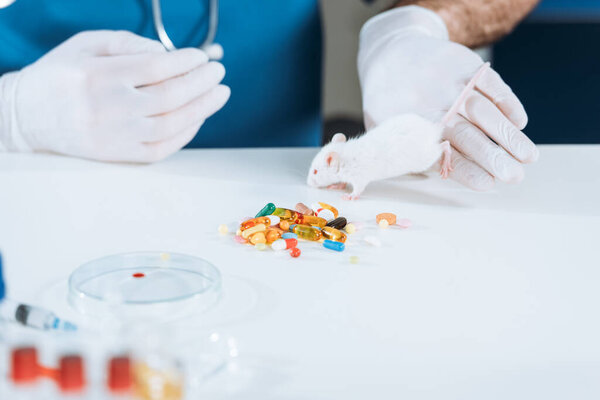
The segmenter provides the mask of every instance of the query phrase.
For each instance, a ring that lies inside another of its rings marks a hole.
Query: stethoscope
[[[219,0],[208,0],[209,4],[209,16],[207,36],[199,47],[201,50],[205,51],[210,59],[217,60],[221,59],[223,56],[223,48],[218,44],[214,42],[218,26],[219,8]],[[161,6],[160,0],[152,0],[152,10],[155,29],[160,41],[167,50],[170,51],[177,50],[167,33],[165,29],[162,17]],[[16,0],[0,0],[0,8],[6,8]]]
[[[219,8],[219,0],[208,0],[209,4],[208,14],[209,13],[208,29],[207,34],[203,42],[197,47],[206,52],[210,59],[217,60],[221,59],[223,56],[223,48],[218,44],[214,42],[218,26]],[[162,18],[161,5],[160,0],[152,0],[152,6],[153,18],[155,29],[160,41],[167,50],[170,51],[176,50],[176,48],[166,32]]]

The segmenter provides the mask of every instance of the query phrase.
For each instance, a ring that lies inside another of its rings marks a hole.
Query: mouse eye
[[[318,171],[316,170],[318,169],[314,169],[313,171],[313,175],[314,173],[316,175]]]

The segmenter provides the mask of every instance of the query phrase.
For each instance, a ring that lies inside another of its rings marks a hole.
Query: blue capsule
[[[295,233],[291,232],[286,232],[281,236],[283,240],[284,239],[297,239],[298,237],[299,236]]]
[[[345,243],[330,240],[326,240],[322,243],[324,247],[339,252],[344,251],[345,247]]]

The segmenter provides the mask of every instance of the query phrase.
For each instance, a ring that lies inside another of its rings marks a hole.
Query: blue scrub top
[[[225,55],[222,61],[227,71],[224,83],[232,88],[231,98],[222,110],[207,120],[188,147],[255,147],[278,146],[314,146],[320,144],[321,132],[320,102],[321,94],[321,30],[317,0],[220,0],[220,20],[216,41],[224,47]],[[62,0],[58,1],[38,0],[17,0],[14,4],[0,11],[0,74],[21,68],[31,63],[71,36],[81,31],[101,29],[128,30],[143,36],[157,39],[153,24],[150,0]],[[208,0],[162,0],[163,18],[167,32],[177,47],[196,46],[203,41],[207,28],[207,14]]]

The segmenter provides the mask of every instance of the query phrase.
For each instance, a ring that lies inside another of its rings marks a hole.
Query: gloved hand
[[[476,53],[461,45],[449,41],[446,27],[442,19],[434,12],[418,6],[407,6],[388,11],[369,20],[361,31],[358,65],[363,97],[363,105],[366,127],[370,128],[395,115],[403,113],[415,113],[433,121],[440,121],[484,62]],[[468,97],[458,115],[451,119],[444,134],[454,148],[452,161],[454,169],[450,177],[463,184],[476,190],[488,190],[494,186],[495,178],[505,182],[520,182],[524,176],[523,164],[538,160],[538,151],[533,142],[521,131],[527,124],[527,115],[520,101],[494,70],[490,69],[479,80],[475,90]]]
[[[105,161],[151,162],[160,160],[179,150],[191,140],[205,120],[221,108],[229,98],[230,88],[219,84],[226,72],[220,63],[209,62],[205,52],[192,48],[167,52],[159,42],[141,37],[127,31],[89,31],[75,35],[32,64],[17,72],[6,74],[0,78],[0,147],[10,151],[45,151]]]

